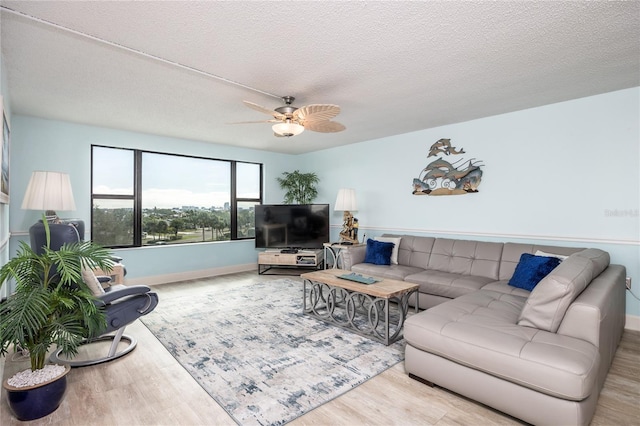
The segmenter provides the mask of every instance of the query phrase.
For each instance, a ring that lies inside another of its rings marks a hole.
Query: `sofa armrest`
[[[626,288],[625,284],[626,270],[624,266],[611,264],[602,273],[593,280],[568,308],[557,332],[557,333],[585,340],[598,347],[604,362],[608,365],[612,360],[623,333],[625,322],[625,294]]]
[[[351,270],[352,266],[356,264],[363,263],[365,258],[366,250],[366,245],[359,246],[351,247],[348,246],[342,249],[343,250],[342,257],[342,269]]]

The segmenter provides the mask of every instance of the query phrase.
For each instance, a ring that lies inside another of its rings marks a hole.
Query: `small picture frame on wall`
[[[0,97],[0,106],[2,109],[2,135],[0,151],[0,203],[9,204],[9,159],[10,137],[10,126],[2,97]]]

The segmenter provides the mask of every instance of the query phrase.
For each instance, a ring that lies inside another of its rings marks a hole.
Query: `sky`
[[[221,207],[230,200],[230,162],[223,161],[144,152],[142,162],[142,188],[143,208],[169,208],[186,206],[207,207]],[[93,190],[94,194],[133,194],[133,173],[134,155],[132,150],[126,150],[94,147],[94,173]],[[238,167],[238,195],[245,197],[259,197],[259,165],[240,163]]]

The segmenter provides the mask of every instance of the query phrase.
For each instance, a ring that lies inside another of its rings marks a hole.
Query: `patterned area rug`
[[[216,290],[215,286],[199,295],[163,299],[156,310],[143,318],[143,322],[179,362],[218,403],[229,413],[239,425],[282,425],[348,391],[404,359],[404,339],[387,346],[302,314],[302,282],[294,279],[280,279],[275,281]]]

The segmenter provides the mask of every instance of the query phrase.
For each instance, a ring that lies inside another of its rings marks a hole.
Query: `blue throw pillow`
[[[537,284],[555,268],[561,263],[561,260],[555,257],[535,256],[527,253],[523,253],[520,258],[519,262],[509,282],[509,285],[527,290],[532,291]]]
[[[366,249],[365,258],[364,262],[379,265],[390,265],[392,252],[395,244],[390,242],[384,242],[368,239]]]

